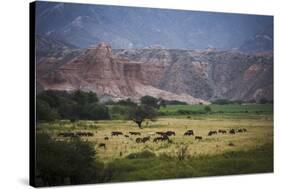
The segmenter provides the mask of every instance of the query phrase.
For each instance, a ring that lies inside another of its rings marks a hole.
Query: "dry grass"
[[[158,118],[158,120],[154,122],[143,123],[144,128],[140,129],[131,121],[114,120],[106,121],[80,121],[76,123],[63,122],[51,124],[42,124],[38,126],[38,132],[49,132],[56,138],[59,131],[91,131],[96,135],[93,137],[84,137],[84,139],[92,142],[96,147],[99,159],[105,162],[118,158],[122,158],[131,153],[138,152],[145,150],[149,150],[158,155],[164,153],[170,156],[176,156],[179,149],[183,146],[188,145],[188,153],[190,156],[211,155],[221,154],[225,152],[232,151],[249,150],[273,142],[273,126],[272,115],[259,116],[252,118],[244,117],[240,119],[205,117],[203,116],[199,119],[190,119],[177,117],[169,118]],[[158,135],[152,134],[158,131],[169,131],[167,130],[175,131],[177,135],[171,137],[172,143],[164,142],[153,143],[151,140],[144,144],[136,144],[135,139],[139,136],[132,136],[127,133],[130,131],[134,131],[141,132],[142,136],[151,136],[152,139]],[[228,130],[232,128],[236,129],[241,128],[245,128],[249,131],[245,133],[238,133],[234,135],[226,134],[219,134],[212,136],[207,136],[208,131],[222,129]],[[183,136],[183,133],[188,129],[194,130],[195,136],[203,136],[203,141],[195,141],[194,136]],[[130,136],[129,138],[122,136],[111,136],[111,131],[120,131]],[[105,143],[107,148],[98,148],[98,143]],[[109,140],[104,140],[104,137],[109,137]],[[228,144],[233,142],[234,146]]]

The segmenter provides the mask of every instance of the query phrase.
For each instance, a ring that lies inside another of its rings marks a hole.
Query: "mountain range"
[[[36,32],[41,35],[50,37],[73,45],[79,48],[88,48],[90,45],[105,42],[109,43],[114,48],[144,48],[154,46],[159,46],[169,49],[198,49],[215,48],[225,50],[237,49],[243,51],[249,52],[263,50],[273,50],[273,17],[269,16],[207,12],[179,10],[128,7],[65,3],[49,2],[39,1],[36,7]],[[256,37],[258,41],[258,45],[254,45]]]
[[[259,100],[263,98],[273,101],[273,17],[266,16],[189,11],[125,7],[81,4],[46,2],[36,2],[36,72],[37,92],[44,90],[62,90],[71,91],[76,90],[93,91],[104,101],[111,99],[116,100],[130,98],[136,101],[143,96],[147,95],[168,100],[176,100],[186,102],[190,104],[207,103],[217,99],[240,100]]]

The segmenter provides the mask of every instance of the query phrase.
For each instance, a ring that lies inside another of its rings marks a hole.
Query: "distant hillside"
[[[80,89],[86,91],[92,91],[97,93],[100,97],[118,99],[132,98],[136,100],[145,95],[163,98],[169,100],[178,100],[190,103],[204,103],[211,100],[217,99],[246,100],[266,98],[271,101],[273,97],[273,59],[272,54],[256,55],[248,55],[233,51],[218,51],[214,49],[202,50],[182,50],[157,48],[137,49],[116,49],[112,50],[108,44],[102,43],[96,47],[80,50],[73,50],[60,57],[50,56],[41,59],[37,66],[37,79],[38,85],[44,90],[50,89],[57,90],[75,90]]]
[[[241,46],[239,50],[243,52],[251,53],[264,52],[269,52],[273,51],[273,39],[274,41],[273,32],[273,25],[269,25],[263,30],[259,32],[244,42]]]
[[[103,42],[107,42],[111,44],[113,48],[143,48],[153,46],[160,46],[170,49],[203,49],[207,48],[228,49],[239,49],[243,43],[251,38],[268,26],[273,24],[273,17],[269,16],[265,16],[217,13],[192,11],[170,10],[160,9],[140,8],[79,4],[67,3],[45,2],[36,2],[37,7],[36,20],[36,27],[37,34],[50,37],[61,40],[74,45],[80,48],[88,47],[92,44]],[[243,51],[249,48],[241,48]]]

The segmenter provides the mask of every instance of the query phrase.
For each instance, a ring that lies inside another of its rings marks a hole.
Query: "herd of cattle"
[[[160,141],[166,141],[170,143],[171,141],[169,137],[174,136],[177,134],[173,131],[169,131],[163,132],[164,131],[154,132],[148,133],[150,136],[141,137],[141,132],[128,132],[128,134],[123,134],[123,132],[117,131],[113,131],[112,130],[111,135],[113,137],[121,135],[127,138],[129,137],[129,135],[133,136],[137,136],[137,138],[135,138],[135,142],[138,143],[145,143],[151,140],[151,137],[151,136],[156,135],[159,135],[155,137],[154,137],[152,141],[152,142],[156,143]],[[229,133],[229,134],[233,135],[237,133],[242,133],[247,132],[247,129],[243,128],[238,128],[240,129],[236,129],[222,130],[223,129],[215,130],[210,130],[206,136],[210,136],[220,134],[225,134]],[[91,132],[83,132],[79,131],[77,132],[62,132],[58,133],[58,136],[65,137],[91,137],[95,135]],[[195,140],[201,141],[204,138],[201,136],[195,135],[194,131],[192,130],[186,130],[188,131],[184,132],[183,136],[194,136]],[[98,147],[101,147],[106,148],[106,144],[104,143],[99,143]],[[107,137],[104,137],[104,140],[109,140],[109,136],[105,136]]]
[[[83,132],[80,131],[76,132],[62,132],[58,133],[59,138],[60,136],[63,137],[91,137],[95,135],[91,132]]]

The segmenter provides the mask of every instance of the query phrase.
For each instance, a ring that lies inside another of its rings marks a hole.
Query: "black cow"
[[[142,141],[142,138],[136,138],[136,142],[139,143],[143,142]]]
[[[194,134],[193,130],[189,130],[185,132],[184,135],[185,136],[189,136],[194,135]]]
[[[237,131],[238,133],[242,133],[243,131],[243,129],[238,129]]]
[[[102,146],[105,150],[106,147],[106,144],[104,143],[99,143],[98,147],[101,148]]]
[[[217,134],[217,131],[209,131],[208,136],[213,136],[211,135]]]
[[[139,132],[128,132],[132,135],[141,135],[141,133]]]
[[[171,142],[168,136],[166,135],[161,135],[163,136],[154,138],[153,142],[164,141],[166,141]]]
[[[202,140],[202,136],[195,136],[195,140]]]
[[[148,137],[144,137],[142,140],[143,144],[144,143],[150,140],[150,139],[149,135]]]
[[[231,134],[235,134],[235,130],[233,129],[232,129],[228,132]]]
[[[104,137],[104,140],[109,140],[109,137]]]
[[[156,134],[161,135],[161,136],[166,135],[166,132],[156,132]]]
[[[110,134],[113,136],[123,135],[123,133],[118,131],[114,131]]]
[[[76,136],[74,132],[65,132],[64,134],[63,132],[63,137],[75,137]]]
[[[226,130],[219,129],[218,132],[224,134],[228,133],[227,132]]]
[[[168,131],[165,133],[167,136],[171,136],[174,135],[175,137],[176,133],[173,131]]]

